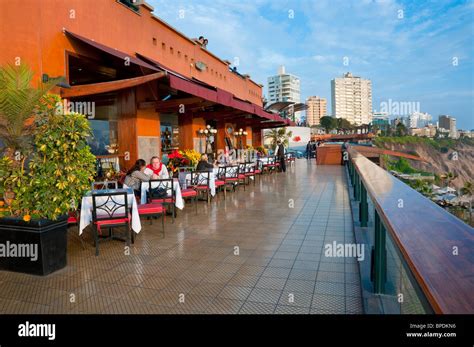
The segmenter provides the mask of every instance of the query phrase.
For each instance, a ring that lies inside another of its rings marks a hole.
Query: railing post
[[[354,182],[354,176],[353,178],[355,167],[354,169],[354,165],[350,159],[349,163],[350,161],[350,175],[351,183],[353,186]]]
[[[354,182],[353,187],[354,185],[354,199],[357,201],[361,200],[360,199],[360,181],[359,176],[357,172],[358,171],[355,171],[354,178]]]
[[[374,262],[374,289],[375,293],[384,293],[385,289],[386,273],[386,231],[377,211],[375,209],[375,223]]]
[[[359,216],[360,226],[363,227],[367,227],[368,219],[368,210],[367,195],[367,191],[364,185],[361,180],[360,185],[360,195],[359,212]]]

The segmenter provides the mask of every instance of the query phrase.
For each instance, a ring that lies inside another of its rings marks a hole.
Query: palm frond
[[[1,130],[0,134],[7,147],[14,149],[20,149],[29,143],[32,127],[28,122],[33,117],[36,106],[40,103],[41,98],[58,83],[59,79],[53,79],[42,85],[38,88],[33,88],[31,84],[33,77],[33,73],[29,67],[25,65],[15,66],[9,65],[0,68],[0,122]]]

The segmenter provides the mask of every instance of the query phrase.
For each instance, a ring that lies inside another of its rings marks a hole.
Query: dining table
[[[103,189],[93,190],[89,191],[83,196],[81,206],[79,226],[79,235],[81,235],[86,227],[92,223],[93,217],[93,201],[92,196],[94,193],[98,193],[102,194],[107,193],[127,193],[127,201],[128,205],[131,210],[131,225],[132,229],[135,233],[139,233],[141,230],[141,225],[140,218],[136,201],[133,189],[129,188],[122,188],[120,189]],[[96,200],[98,203],[102,203],[106,202],[108,198],[106,195],[102,197],[97,197]],[[114,201],[110,200],[107,204],[108,207],[113,208]],[[115,197],[116,201],[120,204],[124,203],[123,199]]]

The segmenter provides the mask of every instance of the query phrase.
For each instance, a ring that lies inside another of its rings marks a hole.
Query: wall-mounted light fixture
[[[45,83],[46,83],[52,80],[58,80],[58,83],[55,85],[62,88],[66,88],[68,89],[72,87],[67,83],[65,78],[64,76],[52,77],[51,77],[47,74],[42,74],[42,82]]]

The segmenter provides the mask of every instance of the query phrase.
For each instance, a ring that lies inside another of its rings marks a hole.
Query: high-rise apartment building
[[[331,81],[332,107],[332,115],[337,118],[343,118],[356,125],[369,124],[372,119],[372,90],[371,81],[360,77],[354,76],[350,73],[346,73],[342,77],[336,78]]]
[[[318,96],[310,96],[306,101],[307,108],[306,111],[306,121],[308,126],[319,125],[321,117],[326,116],[327,110],[327,100]]]
[[[272,104],[276,102],[288,101],[289,102],[300,103],[301,96],[300,89],[300,79],[296,76],[286,73],[284,65],[279,67],[278,74],[274,76],[268,77],[268,104]],[[295,117],[298,121],[301,117],[300,112],[296,112]]]
[[[445,130],[449,131],[449,137],[453,138],[457,138],[458,136],[456,126],[456,118],[452,117],[448,115],[440,115],[439,117],[438,124],[439,128],[445,129]]]

